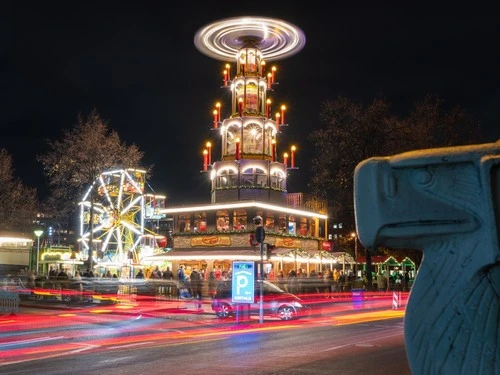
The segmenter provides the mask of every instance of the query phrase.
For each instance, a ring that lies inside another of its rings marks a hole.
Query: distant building
[[[31,268],[34,263],[36,263],[36,254],[33,254],[33,250],[37,251],[33,247],[34,240],[31,238],[26,238],[25,233],[14,233],[0,232],[0,276],[5,276],[11,274],[17,274],[25,271]]]

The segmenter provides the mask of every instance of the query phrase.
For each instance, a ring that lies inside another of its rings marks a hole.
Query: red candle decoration
[[[236,138],[235,143],[235,156],[236,160],[239,160],[240,158],[240,139],[238,138]]]
[[[208,157],[208,163],[206,164],[210,165],[212,164],[211,161],[211,142],[207,142],[206,145]]]
[[[291,148],[291,167],[294,168],[295,166],[295,161],[294,157],[296,149],[295,145],[294,147],[293,145]]]
[[[271,81],[273,83],[275,83],[275,76],[276,68],[274,65],[271,70],[272,70],[272,74]]]
[[[265,65],[266,65],[265,61],[261,61],[261,75],[264,76],[265,74]]]
[[[223,71],[224,77],[224,86],[227,86],[228,84],[228,74],[227,70],[225,70]]]
[[[266,117],[269,119],[271,115],[270,116],[271,110],[271,100],[269,99],[267,99],[266,104]]]
[[[243,99],[241,98],[240,97],[238,102],[239,106],[239,116],[242,117],[243,107]]]
[[[229,82],[231,78],[230,77],[230,64],[226,64],[225,68],[226,67],[227,75],[227,79]]]
[[[275,120],[276,124],[280,124],[280,113],[276,113],[275,116]]]
[[[272,74],[270,73],[268,73],[267,78],[267,88],[270,89],[271,89],[272,81]]]
[[[286,167],[287,167],[288,159],[288,153],[285,152],[283,155],[283,163],[285,166]]]
[[[208,152],[205,148],[205,150],[203,150],[203,170],[206,171],[207,171],[208,167]]]
[[[285,114],[286,107],[287,106],[283,105],[281,107],[281,124],[284,124]]]
[[[219,111],[215,110],[213,112],[213,128],[216,129],[217,129],[218,125],[217,127],[218,121],[218,112]]]
[[[273,138],[271,142],[272,148],[272,162],[275,162],[276,160],[276,139]]]
[[[220,102],[216,103],[216,108],[218,112],[217,121],[220,122],[220,121],[221,105]]]

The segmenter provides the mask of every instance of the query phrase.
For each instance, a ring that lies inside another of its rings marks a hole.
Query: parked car
[[[121,294],[128,294],[136,296],[138,298],[144,297],[149,298],[158,298],[171,297],[176,298],[180,297],[180,290],[186,288],[183,284],[177,280],[155,279],[132,279],[121,282],[121,286],[123,293]]]
[[[254,303],[249,303],[250,314],[260,314],[260,286],[263,285],[263,314],[269,316],[283,320],[291,320],[309,315],[310,309],[305,302],[298,297],[281,289],[267,280],[262,283],[256,281],[254,291]],[[222,318],[226,318],[234,315],[236,311],[237,303],[232,302],[232,281],[228,280],[219,282],[211,306],[217,317]]]

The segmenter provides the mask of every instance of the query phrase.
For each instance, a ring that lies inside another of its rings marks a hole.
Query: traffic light
[[[173,249],[174,247],[174,240],[172,231],[171,230],[167,232],[167,236],[166,237],[167,241],[166,246],[167,249]]]
[[[263,227],[261,226],[260,226],[256,228],[255,233],[255,239],[258,243],[262,244],[264,242],[265,236],[265,232]]]

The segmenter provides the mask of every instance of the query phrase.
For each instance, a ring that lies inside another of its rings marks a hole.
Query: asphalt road
[[[290,322],[266,320],[262,324],[254,319],[248,322],[220,321],[207,311],[198,314],[144,314],[144,310],[136,310],[125,315],[110,313],[97,314],[87,311],[46,311],[42,314],[34,314],[23,322],[2,318],[0,345],[0,374],[133,374],[223,374],[288,374],[385,374],[410,375],[404,345],[402,314],[392,318],[382,310],[339,311],[323,306],[314,316]]]

